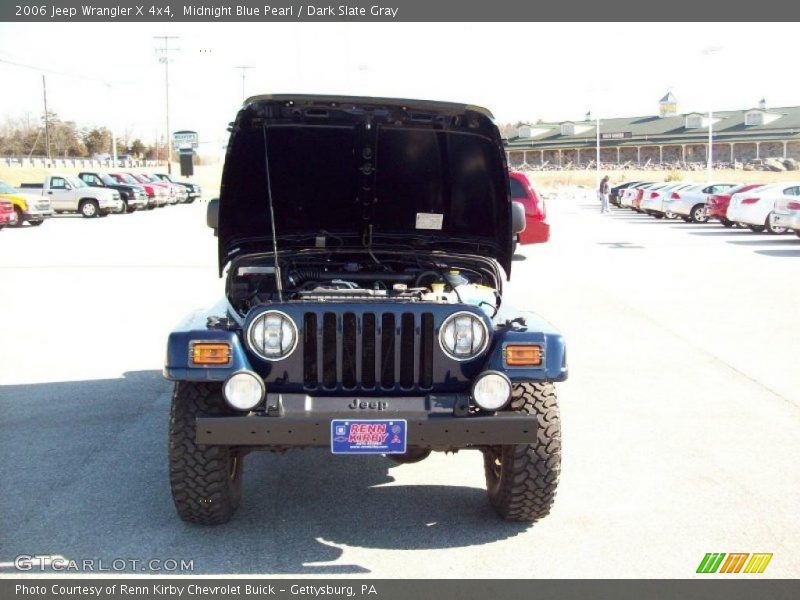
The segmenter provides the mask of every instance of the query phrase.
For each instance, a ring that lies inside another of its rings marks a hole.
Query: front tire
[[[723,227],[728,228],[732,228],[734,225],[734,223],[726,219],[721,219],[721,221],[720,221]]]
[[[535,522],[548,514],[553,503],[560,473],[561,451],[561,433],[559,412],[555,388],[552,383],[526,383],[513,385],[511,405],[512,410],[537,415],[539,422],[537,441],[531,444],[496,446],[484,449],[484,465],[489,501],[498,514],[506,520]]]
[[[98,203],[94,200],[86,200],[81,203],[79,209],[83,217],[88,218],[93,218],[98,216],[99,212],[99,208]]]
[[[231,410],[227,406],[222,396],[220,383],[177,382],[173,393],[169,433],[169,460],[170,482],[174,504],[179,515],[186,522],[204,525],[216,525],[228,522],[240,504],[242,475],[244,454],[225,446],[195,444],[195,421],[196,417],[230,414]]]

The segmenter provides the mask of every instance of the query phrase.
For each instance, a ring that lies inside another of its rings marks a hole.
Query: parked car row
[[[193,202],[202,195],[200,186],[193,183],[176,181],[166,173],[110,172],[85,171],[76,175],[56,174],[46,176],[42,183],[22,183],[18,189],[0,181],[0,228],[9,225],[20,226],[26,222],[34,226],[39,225],[54,214],[67,213],[77,213],[88,218],[103,216],[113,213],[129,213],[142,209],[151,209],[172,204]]]
[[[731,182],[716,182],[701,184],[674,182],[627,182],[611,188],[610,201],[615,205],[659,218],[675,219],[680,218],[688,222],[703,223],[713,220],[719,222],[725,227],[737,227],[747,228],[755,232],[766,232],[780,234],[793,230],[800,238],[800,182],[785,182],[765,184],[755,183],[742,184]]]

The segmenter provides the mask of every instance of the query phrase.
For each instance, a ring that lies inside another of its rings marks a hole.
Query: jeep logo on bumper
[[[367,401],[361,400],[354,398],[352,402],[348,404],[348,408],[355,410],[373,410],[382,411],[387,409],[388,403],[384,401]]]

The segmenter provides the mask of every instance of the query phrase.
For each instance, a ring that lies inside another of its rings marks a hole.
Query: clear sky
[[[47,75],[49,108],[63,118],[87,125],[112,125],[119,136],[126,132],[150,142],[164,131],[164,67],[158,62],[153,35],[180,35],[170,71],[171,130],[197,129],[208,152],[224,144],[226,124],[232,120],[243,96],[239,65],[248,65],[246,93],[322,93],[411,97],[468,102],[491,108],[499,122],[582,119],[588,109],[602,117],[656,114],[658,100],[669,88],[676,94],[681,112],[750,108],[763,96],[771,106],[800,105],[800,89],[796,75],[796,24],[369,24],[306,23],[100,24],[4,24],[0,25],[0,117],[39,117],[42,105],[41,74]],[[29,68],[11,65],[7,61],[33,66]]]

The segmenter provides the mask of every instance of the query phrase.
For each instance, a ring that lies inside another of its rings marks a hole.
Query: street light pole
[[[168,174],[171,174],[172,150],[170,140],[169,98],[169,41],[180,38],[177,36],[153,36],[154,39],[163,40],[163,47],[156,50],[164,53],[159,59],[165,66],[165,122],[166,128],[165,137],[165,141],[167,148],[167,166]]]
[[[708,183],[711,183],[713,176],[713,110],[709,108],[708,117],[708,142],[707,165],[707,177]]]
[[[713,98],[709,99],[710,104],[708,114],[708,135],[707,158],[707,177],[709,184],[713,178]],[[718,46],[710,46],[705,48],[701,51],[701,55],[706,58],[706,70],[709,70],[711,59],[714,55],[718,55],[722,51],[722,47]],[[715,88],[713,79],[709,86],[713,91]]]
[[[245,88],[246,76],[246,71],[255,67],[249,66],[236,66],[235,69],[241,69],[242,85],[242,103],[244,103],[246,96]]]
[[[596,118],[596,188],[599,189],[599,185],[601,173],[600,162],[600,124],[599,115]]]

